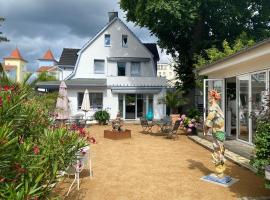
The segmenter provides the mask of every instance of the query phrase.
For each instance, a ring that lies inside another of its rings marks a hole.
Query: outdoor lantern
[[[265,178],[268,180],[270,180],[270,165],[267,165],[265,168]]]

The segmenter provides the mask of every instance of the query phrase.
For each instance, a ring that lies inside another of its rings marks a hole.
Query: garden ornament
[[[112,121],[112,126],[113,130],[118,131],[120,132],[121,130],[122,125],[123,127],[123,122],[120,117],[120,113],[118,112],[115,120]]]
[[[209,93],[209,104],[210,102],[209,112],[207,118],[205,122],[204,134],[206,134],[211,128],[211,132],[213,137],[213,147],[214,151],[212,154],[212,160],[215,165],[216,173],[217,176],[221,178],[224,176],[224,172],[226,168],[225,163],[225,155],[224,157],[225,152],[224,141],[225,141],[224,122],[224,115],[223,111],[219,108],[218,102],[221,98],[221,95],[215,90],[211,90]]]

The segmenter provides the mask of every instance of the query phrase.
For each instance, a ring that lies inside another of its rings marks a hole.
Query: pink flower
[[[181,117],[183,121],[186,117],[187,116],[183,114]]]
[[[181,120],[180,125],[183,125],[183,121],[182,122]]]
[[[189,129],[190,128],[194,127],[194,124],[190,123],[191,124],[188,124]]]
[[[189,133],[193,132],[192,131],[192,129],[188,128],[187,131]]]

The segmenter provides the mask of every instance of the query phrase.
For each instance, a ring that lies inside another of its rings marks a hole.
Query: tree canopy
[[[172,54],[177,63],[176,69],[177,77],[180,81],[182,87],[186,89],[194,87],[194,55],[203,53],[203,49],[207,49],[214,46],[218,49],[222,48],[222,44],[225,39],[230,43],[234,41],[242,32],[246,32],[248,37],[258,41],[270,36],[270,1],[266,0],[240,0],[236,1],[220,0],[120,0],[120,7],[126,12],[127,21],[132,21],[142,27],[147,27],[158,39],[158,43],[160,47],[166,49],[168,53]]]
[[[3,35],[3,34],[0,30],[0,42],[5,42],[10,41],[4,36]],[[1,23],[6,19],[2,17],[0,17],[0,26],[1,28]]]

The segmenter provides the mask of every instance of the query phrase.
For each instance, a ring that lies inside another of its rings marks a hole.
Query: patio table
[[[158,131],[166,133],[169,129],[171,127],[172,123],[170,120],[166,120],[160,119],[162,120],[156,120],[152,121],[153,124],[158,126],[160,130]]]

